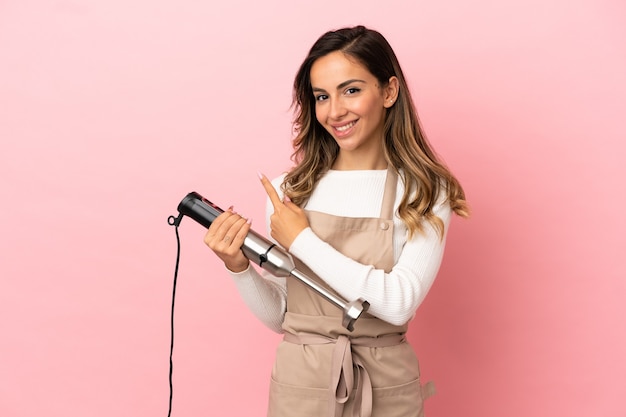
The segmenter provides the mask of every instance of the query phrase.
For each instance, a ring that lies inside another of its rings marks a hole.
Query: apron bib
[[[409,325],[395,326],[365,313],[356,321],[352,333],[342,326],[342,311],[295,278],[287,277],[287,310],[283,326],[285,337],[278,347],[270,385],[268,417],[424,417],[423,400],[435,392],[431,383],[421,387],[418,360],[411,346],[406,342],[405,334]],[[310,211],[306,212],[312,230],[323,240],[345,255],[357,261],[389,272],[394,265],[393,246],[393,216],[397,182],[397,174],[390,168],[387,175],[380,218],[351,218]],[[314,280],[330,290],[327,285],[306,266],[296,259],[297,268]]]

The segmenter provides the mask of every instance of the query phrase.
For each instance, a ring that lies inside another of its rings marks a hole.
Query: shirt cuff
[[[229,269],[225,266],[224,267],[229,274],[234,277],[242,276],[248,274],[251,267],[251,262],[250,262],[245,270],[238,272],[234,272]]]

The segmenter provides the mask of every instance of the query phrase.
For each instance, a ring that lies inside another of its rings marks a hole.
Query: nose
[[[331,97],[330,102],[329,117],[336,120],[341,119],[347,112],[341,97]]]

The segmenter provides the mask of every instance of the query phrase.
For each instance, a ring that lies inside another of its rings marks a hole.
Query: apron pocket
[[[373,416],[396,417],[424,417],[424,411],[421,385],[419,378],[408,383],[391,387],[377,388],[373,388]]]
[[[268,417],[321,417],[325,416],[328,410],[328,403],[329,393],[328,389],[303,387],[278,383],[272,378],[270,381],[270,390],[268,410]]]

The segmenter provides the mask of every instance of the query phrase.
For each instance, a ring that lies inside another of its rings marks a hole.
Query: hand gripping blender
[[[283,249],[250,229],[245,239],[242,247],[242,251],[248,259],[277,277],[284,277],[291,276],[301,281],[330,302],[343,310],[343,317],[342,324],[351,332],[354,327],[354,323],[369,307],[369,303],[362,299],[348,302],[336,296],[303,273],[296,268],[292,256]],[[224,211],[195,192],[190,192],[178,205],[179,215],[186,215],[208,229],[217,216]]]

